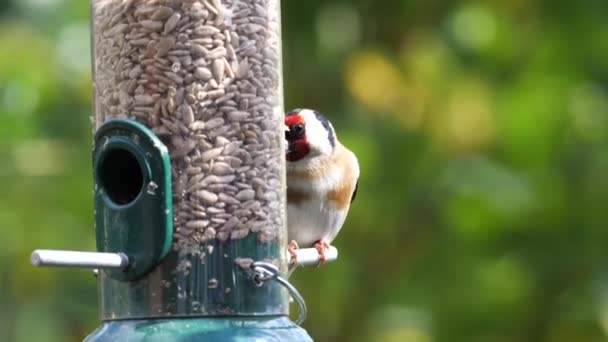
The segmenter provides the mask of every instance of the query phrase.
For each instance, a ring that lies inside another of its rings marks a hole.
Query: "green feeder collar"
[[[114,269],[104,270],[113,278],[119,280],[134,280],[145,274],[157,265],[169,252],[173,233],[170,158],[167,149],[154,133],[144,126],[134,121],[114,119],[107,122],[100,127],[95,135],[93,157],[96,235],[97,251],[102,252],[123,253],[129,258],[128,266],[124,269]]]

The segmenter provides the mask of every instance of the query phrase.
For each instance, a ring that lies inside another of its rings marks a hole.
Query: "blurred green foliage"
[[[286,107],[315,107],[330,116],[342,141],[358,154],[362,170],[359,193],[342,233],[335,243],[341,252],[339,260],[322,268],[298,270],[293,278],[309,303],[309,317],[304,327],[319,341],[471,341],[475,342],[534,341],[605,341],[608,335],[608,194],[608,3],[602,0],[568,1],[430,1],[312,0],[283,2],[284,67]],[[28,262],[33,248],[94,249],[91,166],[91,89],[88,2],[73,0],[5,0],[0,3],[0,250],[0,341],[78,341],[97,326],[96,285],[90,271],[35,269]]]

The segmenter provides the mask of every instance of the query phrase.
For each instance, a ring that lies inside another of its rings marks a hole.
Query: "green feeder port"
[[[124,269],[103,271],[105,276],[118,280],[137,280],[157,266],[170,250],[173,232],[171,177],[170,157],[167,149],[157,137],[143,125],[131,120],[109,120],[96,132],[93,155],[95,211],[97,249],[101,252],[122,253],[128,255],[129,265]]]

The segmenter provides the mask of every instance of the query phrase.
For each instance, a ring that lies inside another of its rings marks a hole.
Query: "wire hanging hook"
[[[305,321],[307,314],[307,307],[304,299],[297,289],[283,277],[280,274],[278,267],[271,263],[262,261],[255,261],[250,264],[249,269],[252,273],[252,279],[255,285],[259,287],[263,285],[267,281],[274,280],[287,289],[290,294],[298,304],[300,310],[298,318],[295,322],[297,325],[301,325]]]

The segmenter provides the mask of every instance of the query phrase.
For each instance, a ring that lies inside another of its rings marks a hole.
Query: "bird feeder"
[[[91,0],[94,95],[94,116],[93,171],[97,252],[35,251],[31,261],[37,265],[88,267],[97,269],[101,325],[86,341],[142,340],[152,337],[158,340],[230,340],[238,338],[260,338],[280,341],[310,341],[308,334],[289,319],[289,295],[302,302],[297,292],[281,275],[287,272],[285,200],[285,176],[280,24],[279,0]],[[302,251],[301,263],[318,258],[309,251]]]

